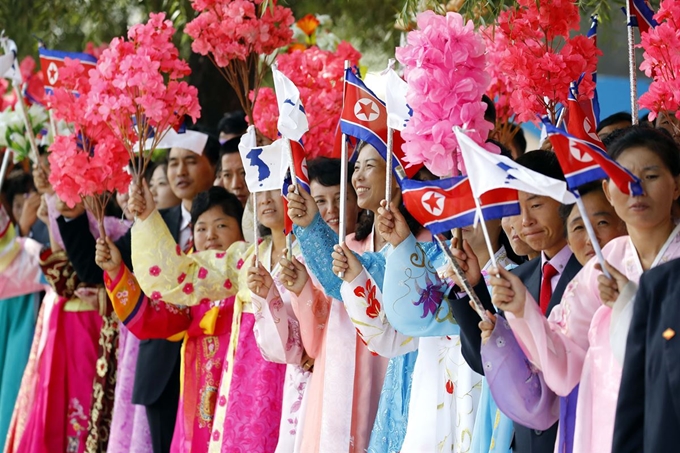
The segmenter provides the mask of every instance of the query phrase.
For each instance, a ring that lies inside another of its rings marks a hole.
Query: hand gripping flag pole
[[[445,254],[455,274],[458,278],[462,286],[462,288],[470,298],[474,306],[474,308],[482,320],[489,321],[489,318],[483,305],[464,273],[450,249],[440,237],[440,235],[433,235],[438,245]]]
[[[342,136],[341,165],[340,174],[340,203],[338,240],[340,245],[344,244],[346,233],[346,209],[347,191],[348,155],[347,136],[343,131]],[[346,73],[350,66],[350,61],[345,59],[344,68]],[[339,272],[338,277],[343,278],[344,276],[344,272]]]

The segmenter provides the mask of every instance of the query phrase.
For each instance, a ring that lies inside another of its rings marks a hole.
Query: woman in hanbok
[[[105,282],[108,294],[120,319],[133,335],[140,339],[161,338],[184,342],[182,352],[181,397],[171,451],[184,453],[206,451],[209,444],[218,390],[230,337],[234,297],[215,302],[205,302],[193,307],[177,307],[144,295],[131,271],[123,264],[120,253],[112,242],[99,240],[97,247],[97,262],[105,272]],[[192,203],[192,219],[194,244],[197,251],[210,250],[225,251],[234,243],[243,239],[240,227],[242,208],[238,199],[221,188],[216,187],[199,194]]]
[[[458,327],[447,305],[442,302],[451,285],[443,275],[451,273],[444,254],[432,244],[418,244],[413,236],[409,234],[402,216],[393,209],[389,211],[382,209],[380,213],[380,232],[390,241],[392,248],[387,257],[384,292],[385,305],[384,309],[388,319],[395,328],[404,334],[419,337],[419,356],[414,374],[414,384],[419,379],[418,393],[414,387],[410,409],[410,421],[404,448],[408,451],[445,451],[454,450],[467,451],[475,447],[477,451],[489,451],[489,446],[494,445],[500,451],[509,451],[513,430],[511,421],[499,415],[488,400],[483,407],[488,413],[477,415],[483,378],[471,369],[464,358]],[[466,250],[475,250],[486,264],[482,272],[485,276],[491,260],[480,226],[462,228]],[[511,268],[515,265],[508,257],[500,241],[502,232],[500,219],[486,222],[490,237],[494,238],[493,248],[496,260],[500,265]],[[484,423],[488,417],[493,419],[491,426],[473,436],[476,418]],[[418,373],[420,363],[423,369]]]
[[[542,371],[546,383],[557,395],[567,395],[579,384],[579,391],[572,451],[581,453],[611,451],[617,398],[621,379],[623,349],[621,345],[630,325],[631,294],[643,271],[680,256],[680,227],[675,226],[670,210],[680,194],[680,152],[674,141],[660,131],[642,127],[631,127],[609,146],[610,156],[640,179],[643,191],[642,196],[629,196],[619,190],[612,181],[602,184],[607,198],[626,225],[629,235],[611,240],[602,250],[610,274],[617,276],[618,283],[612,284],[601,274],[597,260],[589,260],[566,290],[561,302],[546,319],[519,280],[504,270],[499,270],[501,278],[492,277],[491,282],[494,286],[493,303],[504,311],[512,331],[533,364]],[[608,286],[615,291],[601,291]],[[622,284],[629,279],[631,284]]]
[[[0,438],[6,439],[25,367],[29,358],[39,304],[39,293],[49,287],[42,277],[39,261],[41,245],[32,239],[19,237],[4,206],[0,205],[0,322],[2,328],[0,334]]]
[[[341,301],[325,295],[318,281],[309,274],[301,260],[282,258],[281,263],[281,278],[291,294],[292,307],[300,324],[301,337],[306,352],[314,361],[314,368],[307,394],[308,402],[301,450],[305,452],[364,452],[368,446],[372,427],[374,422],[388,360],[371,352],[363,343]],[[337,233],[339,225],[340,181],[340,161],[335,159],[321,158],[307,162],[310,181],[310,194],[313,198],[325,223]],[[346,232],[354,233],[357,216],[356,194],[352,188],[348,188],[346,226]]]
[[[363,288],[364,296],[350,298],[340,292],[342,281],[331,269],[333,246],[338,243],[338,236],[320,217],[313,198],[304,192],[289,194],[289,215],[296,225],[295,229],[307,267],[318,280],[328,296],[344,301],[345,307],[361,338],[372,351],[390,359],[385,377],[376,418],[367,451],[377,453],[401,450],[406,430],[411,388],[411,378],[417,355],[417,342],[410,338],[397,332],[388,322],[381,308],[380,293],[384,271],[384,259],[381,254],[386,252],[386,243],[376,231],[377,211],[385,193],[385,161],[370,144],[359,145],[359,153],[352,177],[352,184],[356,192],[358,207],[368,210],[368,215],[357,226],[355,234],[348,234],[344,241],[346,250],[361,254],[365,268],[356,278],[356,286]],[[431,235],[409,216],[409,225],[422,241],[431,240]],[[395,182],[392,192],[394,200],[399,204],[401,194]]]
[[[223,374],[220,381],[209,452],[253,452],[294,451],[300,439],[304,391],[308,374],[298,365],[288,367],[264,360],[259,348],[267,355],[266,350],[279,345],[264,345],[258,341],[260,332],[277,330],[278,326],[271,327],[267,321],[289,313],[285,303],[278,303],[273,306],[255,306],[247,282],[249,266],[244,265],[254,261],[256,245],[252,245],[244,252],[241,245],[235,244],[225,251],[208,251],[187,255],[177,248],[159,213],[154,208],[153,199],[148,190],[133,189],[129,206],[131,211],[137,213],[139,219],[132,228],[133,263],[138,270],[136,277],[142,290],[153,298],[179,305],[194,306],[208,301],[235,296],[230,339]],[[262,225],[271,231],[258,246],[259,259],[266,270],[274,268],[286,246],[283,205],[279,190],[257,194],[258,217]],[[291,348],[298,348],[296,353],[302,356],[301,345],[291,344]],[[149,249],[158,250],[158,255],[148,254]],[[292,329],[298,328],[287,323],[284,327]]]

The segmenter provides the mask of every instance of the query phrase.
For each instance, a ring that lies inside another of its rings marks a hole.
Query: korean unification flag
[[[275,190],[281,190],[286,172],[290,163],[284,148],[284,139],[279,139],[270,145],[264,146],[243,146],[245,137],[247,141],[248,132],[242,139],[239,146],[239,150],[243,163],[246,174],[246,183],[250,191],[254,193]]]
[[[305,111],[300,98],[300,94],[298,88],[285,75],[275,68],[272,68],[275,89],[279,111],[279,117],[277,125],[278,130],[283,137],[295,141],[299,141],[303,135],[309,130],[309,126]]]
[[[567,190],[567,186],[565,182],[548,177],[521,166],[505,156],[493,154],[482,148],[458,127],[453,127],[468,174],[473,195],[478,198],[487,191],[502,188],[515,189],[533,194],[550,197],[564,204],[573,204],[576,200],[573,194]]]
[[[406,96],[408,85],[391,67],[385,75],[386,79],[386,105],[388,118],[387,121],[389,127],[396,130],[403,131],[412,115],[413,111],[406,101]]]

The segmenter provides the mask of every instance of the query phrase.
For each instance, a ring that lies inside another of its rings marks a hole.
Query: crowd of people
[[[304,452],[463,452],[578,453],[674,451],[680,435],[680,409],[676,330],[680,329],[677,302],[680,266],[680,205],[680,150],[668,118],[633,126],[630,114],[617,114],[603,120],[597,128],[610,157],[642,180],[643,196],[628,196],[606,179],[580,188],[581,199],[605,259],[605,270],[594,258],[595,248],[584,226],[583,211],[541,195],[519,192],[520,215],[485,222],[494,254],[492,258],[480,225],[462,228],[462,236],[452,235],[448,247],[489,315],[482,322],[446,255],[404,207],[397,179],[393,177],[392,200],[385,200],[386,162],[372,145],[360,142],[347,178],[346,238],[340,238],[341,161],[323,157],[308,161],[309,192],[295,185],[284,201],[280,190],[250,194],[238,146],[247,126],[243,113],[232,112],[210,131],[204,149],[173,147],[109,206],[103,238],[93,217],[81,204],[71,209],[51,190],[47,158],[31,170],[18,166],[7,175],[0,214],[0,430],[5,452]],[[497,143],[519,165],[557,180],[565,178],[551,149],[527,150],[521,129],[511,143]],[[287,215],[294,223],[292,240],[283,232]],[[494,121],[494,104],[487,100],[487,119]],[[426,168],[415,179],[435,179]]]

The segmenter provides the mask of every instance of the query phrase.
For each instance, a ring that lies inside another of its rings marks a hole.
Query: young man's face
[[[195,153],[189,150],[181,148],[172,148],[169,154],[167,176],[172,190],[179,199],[186,200],[192,200],[197,194],[210,188],[214,180],[214,168],[206,157]]]
[[[559,214],[560,203],[551,198],[519,191],[519,199],[522,219],[520,236],[533,250],[545,252],[549,259],[557,253],[566,245],[564,226]]]
[[[246,182],[246,175],[240,153],[236,152],[234,153],[224,154],[221,159],[221,171],[218,178],[220,182],[219,185],[237,197],[244,207],[250,195]]]

